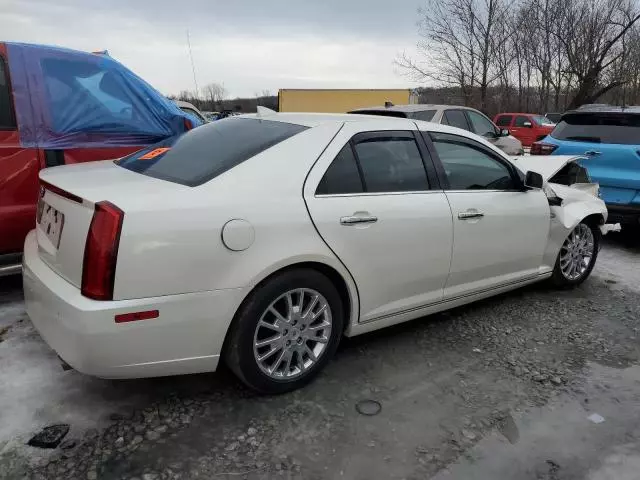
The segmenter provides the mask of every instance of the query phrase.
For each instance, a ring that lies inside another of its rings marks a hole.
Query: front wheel
[[[322,274],[314,270],[296,269],[276,275],[254,290],[242,305],[232,326],[225,353],[227,364],[246,385],[262,393],[282,393],[296,389],[309,382],[321,370],[334,354],[343,331],[343,308],[340,296],[332,282]]]
[[[565,240],[559,252],[551,279],[554,284],[559,287],[570,287],[579,285],[589,276],[595,264],[600,244],[600,232],[598,228],[582,221],[573,229]]]

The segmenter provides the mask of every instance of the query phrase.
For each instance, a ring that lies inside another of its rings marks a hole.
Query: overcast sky
[[[108,49],[110,54],[166,94],[195,88],[187,47],[187,28],[190,33],[198,86],[213,82],[223,83],[230,96],[251,96],[264,90],[276,93],[279,88],[374,88],[411,87],[416,85],[397,73],[392,60],[403,51],[413,53],[417,42],[416,11],[422,2],[417,0],[62,0],[50,1],[36,0],[0,0],[0,40],[54,44],[88,51]]]

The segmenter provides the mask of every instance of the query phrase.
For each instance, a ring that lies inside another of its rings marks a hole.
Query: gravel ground
[[[106,381],[57,370],[55,356],[44,346],[24,315],[18,284],[5,282],[0,303],[0,374],[5,386],[0,394],[0,478],[83,479],[301,478],[398,479],[451,478],[516,478],[521,479],[626,478],[616,464],[639,465],[640,419],[635,419],[640,401],[639,342],[640,294],[640,247],[629,247],[612,234],[606,242],[593,275],[582,287],[561,292],[537,285],[427,318],[342,342],[336,358],[316,381],[303,390],[276,397],[259,397],[243,388],[228,372],[136,381]],[[44,425],[57,422],[70,423],[71,430],[62,446],[51,451],[25,446],[26,441]],[[357,403],[373,399],[383,407],[377,415],[367,417],[356,410]],[[605,412],[602,426],[586,419],[590,414]],[[552,459],[546,450],[554,444],[557,452]],[[600,409],[591,412],[588,402]]]

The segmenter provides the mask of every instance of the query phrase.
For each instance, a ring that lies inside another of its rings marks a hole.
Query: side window
[[[427,121],[431,121],[436,112],[435,110],[423,110],[425,111],[420,111],[414,112],[409,115],[409,118],[412,118],[418,120]]]
[[[494,137],[496,134],[496,129],[492,122],[488,118],[481,114],[477,112],[471,111],[467,111],[472,127],[473,132],[480,136],[490,137]]]
[[[118,76],[119,74],[98,62],[94,64],[72,60],[53,58],[46,58],[41,61],[43,75],[47,90],[49,106],[54,130],[60,133],[80,131],[111,132],[133,131],[139,133],[141,120],[136,120],[138,112],[134,111],[134,93]]]
[[[386,132],[379,135],[357,135],[354,140],[356,154],[363,176],[364,184],[366,192],[387,192],[420,191],[428,190],[429,186],[425,168],[416,142],[412,134],[408,132]]]
[[[9,83],[6,65],[4,59],[0,56],[0,129],[15,129],[16,125],[13,113],[11,93]]]
[[[516,127],[524,127],[525,122],[531,122],[528,117],[524,116],[517,116],[515,120],[514,125]]]
[[[456,135],[436,133],[430,133],[431,137],[449,182],[449,190],[512,190],[517,188],[509,168],[492,153],[479,144]]]
[[[316,190],[317,195],[336,194],[363,193],[363,188],[355,157],[352,150],[351,144],[347,143],[338,154],[325,173]]]
[[[511,115],[502,115],[498,117],[496,124],[501,127],[506,127],[510,126],[513,116]]]
[[[448,125],[466,130],[470,130],[469,125],[463,111],[461,110],[445,110],[442,123]]]

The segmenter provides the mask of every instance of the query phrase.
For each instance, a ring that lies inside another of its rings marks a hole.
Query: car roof
[[[380,124],[380,122],[397,122],[399,129],[406,128],[414,128],[416,124],[420,130],[433,132],[454,134],[475,137],[476,135],[471,132],[447,125],[419,120],[400,117],[393,117],[359,114],[301,113],[288,112],[284,113],[272,112],[274,113],[250,114],[243,114],[236,118],[249,118],[290,123],[310,127],[314,127],[330,123],[367,123]],[[494,151],[496,148],[489,144]]]
[[[361,108],[352,110],[355,113],[373,111],[385,111],[410,112],[417,112],[429,110],[454,109],[461,109],[477,111],[476,109],[469,107],[454,105],[432,104],[408,104],[406,105],[396,105],[385,107],[384,105]]]
[[[361,121],[371,121],[396,120],[400,122],[414,122],[410,119],[391,117],[383,117],[367,115],[361,115],[341,113],[321,113],[299,112],[272,112],[274,113],[246,114],[240,116],[244,118],[257,118],[267,120],[277,121],[301,125],[309,127],[314,127],[319,125],[333,122],[338,123]]]
[[[640,106],[631,106],[625,107],[608,105],[600,104],[594,104],[590,105],[583,105],[577,109],[565,112],[563,115],[571,114],[576,113],[627,113],[640,114]]]
[[[506,115],[518,115],[527,116],[531,115],[536,116],[542,116],[542,115],[534,113],[516,112],[502,112],[498,114],[495,116]]]
[[[174,100],[175,104],[179,107],[192,108],[190,109],[198,110],[196,106],[191,103],[185,101],[179,100]]]

